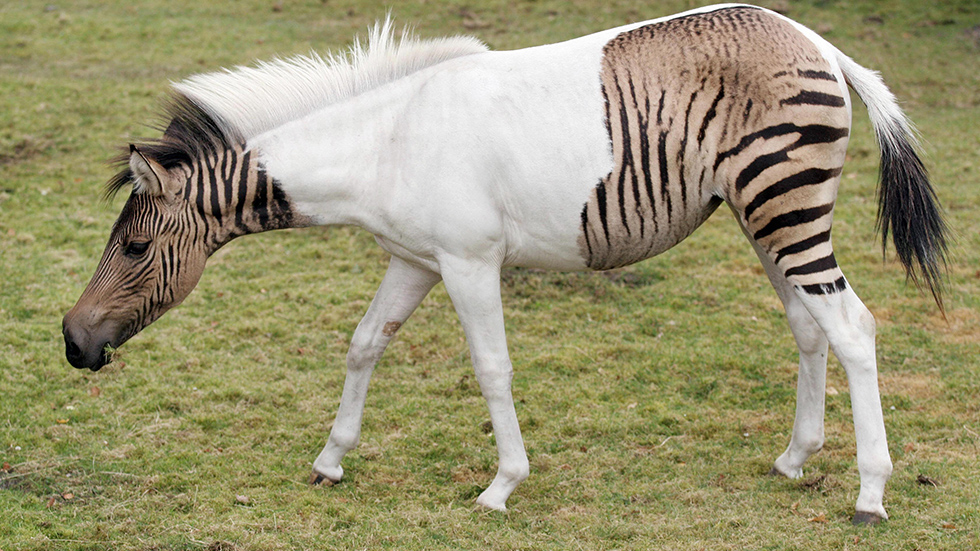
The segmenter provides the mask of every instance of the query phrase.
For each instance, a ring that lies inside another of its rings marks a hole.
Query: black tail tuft
[[[904,132],[899,131],[887,136],[878,135],[881,150],[880,181],[878,192],[878,228],[882,233],[882,247],[886,246],[890,232],[900,261],[905,266],[908,277],[920,286],[923,281],[931,292],[940,310],[944,311],[942,294],[947,263],[947,239],[948,229],[924,165]]]

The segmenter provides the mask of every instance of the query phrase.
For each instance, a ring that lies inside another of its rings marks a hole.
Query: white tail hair
[[[931,292],[941,310],[943,306],[944,273],[947,262],[948,228],[926,170],[916,151],[918,143],[916,131],[877,72],[861,66],[837,50],[836,59],[848,83],[866,105],[881,152],[877,226],[882,234],[883,251],[890,232],[898,255],[909,277],[917,283],[924,282]]]

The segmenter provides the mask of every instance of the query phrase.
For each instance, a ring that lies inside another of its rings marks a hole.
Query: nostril
[[[66,355],[69,360],[81,358],[82,352],[80,348],[74,341],[66,331],[64,335],[66,347]]]

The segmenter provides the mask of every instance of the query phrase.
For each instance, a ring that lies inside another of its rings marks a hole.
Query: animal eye
[[[147,242],[132,242],[127,245],[125,251],[125,255],[133,257],[138,257],[144,254],[148,249],[150,242],[146,241]]]

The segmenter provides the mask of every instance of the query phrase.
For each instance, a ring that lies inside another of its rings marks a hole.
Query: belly
[[[617,201],[617,195],[630,192],[628,188],[616,189],[612,201],[598,189],[583,210],[582,225],[578,241],[579,250],[589,269],[604,270],[625,266],[657,255],[669,249],[687,237],[708,218],[722,202],[720,198],[711,198],[694,208],[687,208],[671,216],[658,216],[652,208],[646,211],[638,206],[631,208],[624,207],[625,201]],[[642,203],[642,193],[641,200],[634,203]]]
[[[522,216],[510,216],[505,223],[507,250],[504,265],[569,271],[582,270],[605,270],[632,264],[664,252],[686,238],[710,216],[723,201],[712,194],[699,195],[694,193],[681,204],[669,207],[666,200],[658,200],[647,193],[641,182],[626,178],[621,187],[614,169],[598,185],[581,183],[563,188],[564,193],[543,193],[523,198],[522,202],[532,208],[522,210]],[[555,185],[539,189],[558,189]]]

